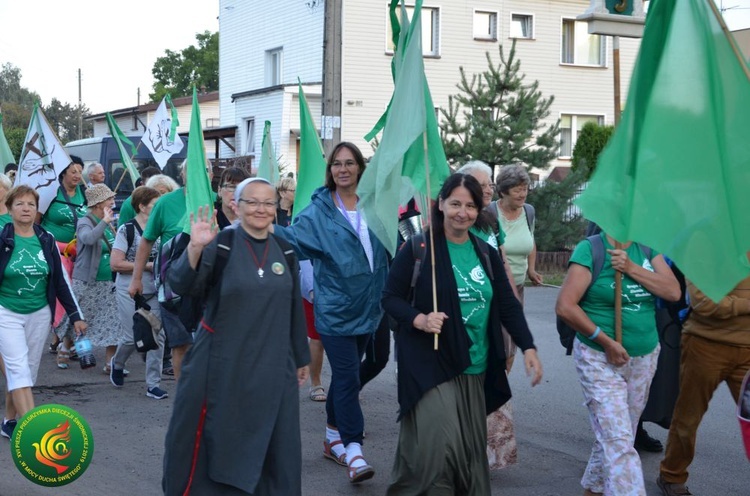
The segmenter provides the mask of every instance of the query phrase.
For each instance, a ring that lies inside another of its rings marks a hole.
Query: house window
[[[473,36],[475,40],[492,41],[497,41],[497,12],[478,11],[474,11],[473,28]]]
[[[439,8],[427,7],[423,6],[421,11],[422,29],[422,48],[424,56],[433,57],[439,56],[440,38],[440,13]],[[394,53],[393,35],[388,14],[386,17],[387,21],[386,36],[386,52],[390,54]],[[407,15],[410,20],[412,18],[414,6],[406,6]],[[400,20],[400,10],[397,10],[397,14]]]
[[[588,25],[584,22],[580,22],[570,19],[563,19],[562,23],[561,40],[561,63],[566,64],[597,66],[604,66],[606,59],[605,51],[606,47],[606,43],[603,37],[599,35],[592,35],[588,34]]]
[[[277,48],[275,49],[266,51],[266,82],[266,87],[281,85],[282,83],[282,70],[283,48]]]
[[[247,119],[245,123],[245,134],[246,140],[245,151],[244,155],[255,156],[255,119]]]
[[[586,123],[591,122],[601,125],[604,125],[604,117],[599,115],[584,115],[562,114],[560,120],[560,143],[559,158],[568,158],[572,157],[572,153],[577,139],[578,134]]]
[[[533,15],[527,14],[515,14],[511,14],[511,20],[509,34],[509,38],[534,39],[534,28]]]

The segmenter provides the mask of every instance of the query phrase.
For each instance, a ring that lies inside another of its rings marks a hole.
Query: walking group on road
[[[104,371],[115,388],[126,387],[126,364],[137,348],[133,332],[134,297],[149,306],[162,325],[153,335],[158,347],[145,353],[146,397],[159,400],[170,396],[160,385],[167,359],[177,381],[165,444],[162,488],[165,494],[290,495],[302,493],[302,458],[298,388],[310,381],[309,400],[325,402],[325,425],[320,426],[322,456],[341,466],[349,482],[357,485],[379,475],[383,468],[368,463],[360,389],[387,365],[393,336],[397,374],[399,435],[387,495],[490,495],[490,472],[517,462],[509,377],[518,348],[532,387],[540,383],[544,373],[523,310],[524,284],[544,282],[536,270],[535,211],[526,201],[531,181],[523,165],[504,166],[497,175],[483,162],[471,161],[445,180],[434,202],[424,206],[412,201],[400,217],[412,227],[401,230],[401,245],[393,257],[369,228],[358,204],[357,186],[367,165],[357,146],[341,141],[327,159],[325,180],[302,211],[294,212],[295,180],[285,177],[276,185],[234,167],[222,171],[216,202],[188,215],[186,189],[166,176],[154,174],[126,200],[115,227],[114,194],[104,183],[82,187],[81,164],[74,162],[59,176],[59,194],[45,213],[40,213],[38,193],[0,176],[0,355],[7,386],[1,435],[11,439],[17,420],[34,407],[32,390],[51,328],[55,330],[52,347],[61,374],[74,356],[80,335],[105,350]],[[666,416],[672,421],[657,484],[665,496],[691,495],[685,483],[696,451],[696,432],[715,388],[726,381],[736,402],[744,395],[740,385],[750,369],[750,277],[717,303],[688,280],[684,290],[664,256],[639,243],[614,239],[603,231],[577,244],[555,307],[559,318],[577,332],[571,349],[595,441],[581,483],[584,495],[645,496],[644,476],[636,447],[659,450],[640,427],[661,352],[656,313],[661,302],[689,300],[689,312],[682,326],[679,393]],[[320,378],[324,356],[330,364],[331,380],[327,387]],[[622,278],[621,295],[614,294],[617,278]],[[413,221],[429,213],[429,225]],[[621,334],[613,323],[621,311]]]

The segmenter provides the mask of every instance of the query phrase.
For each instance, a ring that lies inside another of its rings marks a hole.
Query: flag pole
[[[435,264],[434,241],[434,233],[432,228],[430,203],[431,199],[431,192],[427,135],[426,130],[423,133],[424,161],[425,162],[426,180],[427,204],[425,207],[427,214],[427,222],[429,227],[430,249],[431,268],[432,288],[433,312],[438,312],[436,288],[436,273]],[[433,350],[438,350],[439,335],[435,333],[434,338]]]
[[[735,55],[738,59],[743,70],[746,76],[750,79],[750,69],[735,40],[724,20],[723,17],[712,0],[707,0],[722,29],[726,36]]]
[[[614,87],[614,113],[615,129],[619,125],[621,116],[620,58],[619,36],[613,36],[613,65]],[[614,293],[615,339],[617,343],[622,343],[622,273],[615,269],[614,280],[615,284]],[[615,240],[615,249],[622,249],[622,245],[619,241]]]

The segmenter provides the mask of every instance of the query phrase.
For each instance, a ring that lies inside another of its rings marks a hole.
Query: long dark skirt
[[[483,496],[490,495],[489,467],[486,452],[487,439],[483,375],[462,375],[430,390],[401,421],[398,445],[387,496],[425,495],[436,496]]]

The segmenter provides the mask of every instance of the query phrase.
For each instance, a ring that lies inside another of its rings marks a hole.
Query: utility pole
[[[78,139],[82,139],[83,135],[82,114],[82,101],[81,70],[79,67],[78,72],[78,95],[79,99],[78,104],[78,118],[79,134]]]
[[[329,0],[325,1],[324,22],[323,63],[322,106],[323,117],[321,122],[323,147],[327,157],[333,148],[341,139],[341,102],[342,98],[341,81],[342,49],[342,0]]]

